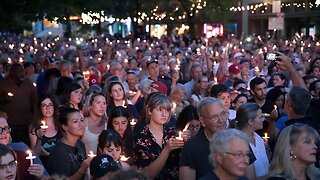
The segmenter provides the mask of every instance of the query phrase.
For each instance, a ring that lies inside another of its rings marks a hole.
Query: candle
[[[126,108],[128,107],[124,104],[126,104],[125,100],[123,100],[122,107]]]
[[[267,141],[268,143],[268,140],[270,137],[269,138],[267,133],[264,133],[264,136],[262,137],[266,143]]]
[[[175,138],[178,140],[183,140],[182,135],[182,131],[179,131],[179,136]]]
[[[188,128],[190,124],[188,123],[187,123],[183,130],[184,131],[188,130]]]
[[[172,111],[175,111],[176,106],[177,106],[175,102],[173,102],[172,105]]]
[[[33,83],[33,86],[36,87],[38,85],[35,83]]]
[[[13,93],[9,92],[8,91],[8,96],[13,97],[15,95]]]
[[[131,157],[126,157],[123,155],[120,156],[120,161],[125,162]]]
[[[45,121],[41,121],[42,125],[40,126],[42,130],[43,129],[47,129],[49,127],[47,126]]]
[[[33,159],[37,158],[35,157],[37,156],[33,156],[31,151],[29,150],[27,150],[27,151],[28,156],[25,158],[30,160],[30,165],[34,164],[33,163]]]
[[[83,74],[85,80],[89,80],[90,76],[90,71],[84,71]]]
[[[131,127],[132,126],[135,126],[137,123],[135,119],[132,119],[130,122]]]
[[[89,151],[88,157],[92,157],[92,158],[96,156],[93,152],[94,151]]]
[[[214,77],[214,83],[215,85],[219,83],[218,82],[217,77]]]
[[[275,104],[274,106],[274,110],[277,110],[277,106]]]

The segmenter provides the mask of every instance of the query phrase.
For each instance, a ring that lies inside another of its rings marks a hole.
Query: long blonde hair
[[[280,176],[290,180],[296,179],[293,167],[292,160],[290,157],[290,147],[297,143],[298,138],[301,134],[306,133],[308,137],[314,137],[318,142],[319,138],[319,133],[313,128],[305,124],[297,123],[287,127],[283,129],[278,138],[276,144],[273,158],[270,165],[268,176]],[[307,167],[306,172],[307,176],[312,180],[316,180],[320,179],[320,174],[319,169],[316,168],[314,164],[311,164]]]

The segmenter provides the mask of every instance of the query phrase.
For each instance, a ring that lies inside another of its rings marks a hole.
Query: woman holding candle
[[[124,156],[132,157],[133,153],[133,135],[131,125],[129,120],[131,119],[129,113],[127,109],[121,106],[118,106],[111,110],[108,121],[108,129],[112,129],[116,131],[120,134],[122,140],[123,148],[123,153],[126,155]]]
[[[127,160],[131,160],[129,159],[122,160],[120,156],[127,157],[123,152],[123,149],[122,142],[120,134],[117,131],[110,129],[107,130],[103,130],[99,136],[98,143],[98,154],[100,155],[104,154],[109,155],[116,161],[118,162],[119,166],[124,168],[128,168],[130,166],[127,164]]]
[[[87,153],[89,153],[89,151],[93,151],[95,154],[97,150],[98,138],[99,134],[104,130],[107,129],[106,118],[106,100],[105,96],[101,93],[91,93],[86,100],[85,106],[84,109],[85,122],[86,124],[85,133],[82,139],[86,147]]]
[[[179,131],[183,131],[186,127],[187,125],[187,129],[185,129],[190,131],[190,133],[191,137],[197,134],[201,127],[201,122],[200,124],[199,117],[197,111],[197,110],[198,109],[191,105],[188,105],[182,110],[177,120],[176,125],[176,130]]]
[[[87,158],[86,150],[84,143],[79,139],[84,135],[85,129],[85,124],[83,119],[80,113],[77,109],[71,108],[65,108],[60,110],[59,121],[63,132],[63,136],[60,142],[54,147],[49,156],[48,164],[50,168],[50,173],[65,176],[71,179],[85,179],[86,175],[90,162],[92,158]]]
[[[58,105],[56,102],[55,96],[51,95],[45,95],[40,101],[39,107],[40,115],[39,120],[34,123],[30,126],[30,131],[29,135],[31,144],[31,149],[38,155],[39,155],[43,163],[46,168],[48,167],[47,161],[50,153],[53,147],[59,142],[62,137],[62,134],[59,126],[58,119]]]
[[[254,161],[254,165],[255,173],[256,177],[262,177],[266,175],[268,171],[269,165],[269,161],[266,153],[266,149],[265,144],[263,140],[255,131],[263,128],[262,123],[263,125],[264,118],[262,115],[262,110],[261,110],[259,105],[254,103],[246,103],[241,105],[238,109],[236,113],[236,120],[235,118],[237,128],[246,133],[249,138],[250,142],[250,146],[256,158],[256,161]]]
[[[303,180],[307,179],[312,180],[316,180],[320,179],[320,173],[319,169],[314,166],[315,161],[316,163],[319,140],[319,135],[317,131],[308,125],[299,123],[297,123],[287,127],[283,129],[278,137],[274,153],[273,158],[270,164],[270,169],[268,175],[270,180],[275,179],[279,180],[296,179]]]
[[[111,110],[116,107],[119,106],[121,106],[128,109],[129,113],[133,115],[136,119],[139,119],[139,114],[136,109],[131,103],[130,105],[127,99],[126,100],[124,89],[122,84],[118,81],[113,81],[109,83],[108,90],[108,99],[107,114],[110,115]]]
[[[186,94],[186,90],[184,86],[181,84],[177,84],[172,90],[170,96],[171,101],[177,105],[174,107],[174,111],[173,115],[177,120],[177,118],[184,107],[188,106],[190,104],[189,102],[184,100],[185,94]]]
[[[182,140],[178,140],[174,137],[177,135],[174,129],[171,128],[167,129],[163,126],[168,122],[170,115],[171,109],[171,105],[169,99],[165,96],[161,94],[156,94],[151,97],[148,103],[146,108],[147,114],[147,120],[148,124],[137,134],[135,135],[134,140],[135,147],[134,148],[134,157],[135,165],[139,168],[143,168],[143,172],[148,176],[155,179],[176,179],[178,176],[178,171],[179,153],[174,150],[182,147],[184,143]]]

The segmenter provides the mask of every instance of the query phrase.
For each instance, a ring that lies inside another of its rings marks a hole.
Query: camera
[[[276,61],[280,59],[278,59],[279,55],[279,54],[272,52],[267,52],[266,54],[265,52],[264,59],[267,61]]]

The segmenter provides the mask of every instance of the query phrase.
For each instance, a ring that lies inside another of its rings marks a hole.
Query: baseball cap
[[[91,86],[91,85],[100,83],[100,79],[99,76],[95,75],[96,74],[91,74],[89,78],[89,86]]]
[[[250,59],[244,58],[240,60],[240,64],[247,62],[251,62],[248,60]]]
[[[147,67],[151,64],[154,63],[158,64],[158,60],[153,58],[149,60],[148,60],[146,65]]]
[[[238,52],[236,53],[235,53],[233,57],[235,58],[239,57],[243,57],[244,56],[243,53],[239,52]]]
[[[46,66],[50,64],[56,64],[60,62],[58,61],[52,57],[47,57],[44,62],[45,67]]]
[[[229,68],[229,72],[233,74],[237,74],[241,72],[240,69],[240,67],[238,65],[234,64],[232,64]]]
[[[151,87],[157,90],[163,94],[166,95],[167,93],[167,86],[163,83],[159,81],[155,81],[151,83],[150,86]]]
[[[96,177],[102,177],[107,174],[107,173],[116,171],[119,169],[120,169],[118,164],[116,161],[115,162],[111,156],[104,154],[103,155],[97,156],[93,158],[90,164],[90,172],[91,176]]]

